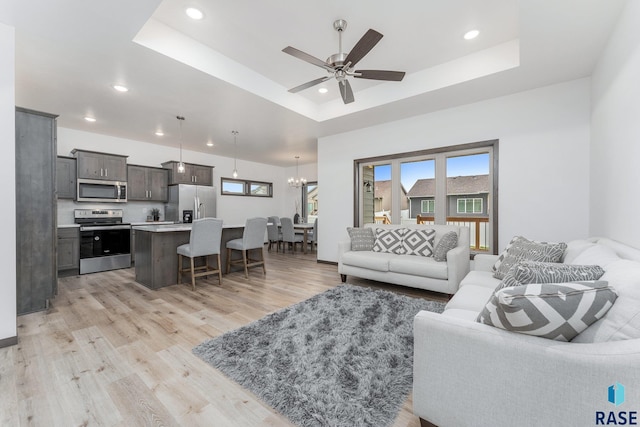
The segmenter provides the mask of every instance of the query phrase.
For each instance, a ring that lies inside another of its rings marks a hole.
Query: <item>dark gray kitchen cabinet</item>
[[[179,162],[175,161],[169,161],[162,164],[163,168],[169,169],[171,171],[169,179],[169,185],[180,184],[189,184],[211,186],[213,185],[212,166],[200,165],[188,163],[184,163],[185,167],[185,173],[178,173],[178,166]]]
[[[158,168],[135,165],[128,165],[127,169],[128,171],[128,200],[132,201],[136,200],[166,202],[168,195],[169,170],[162,168]]]
[[[61,276],[79,273],[80,259],[79,260],[80,248],[79,227],[71,227],[69,228],[58,228],[57,241],[57,265],[58,275]]]
[[[56,241],[56,134],[57,130],[56,115],[29,110],[17,107],[15,124],[16,146],[15,152],[16,170],[16,280],[17,314],[23,314],[46,309],[57,292]]]
[[[127,166],[126,162],[127,156],[74,149],[71,153],[77,158],[77,178],[126,182],[127,178]]]
[[[58,199],[75,199],[77,190],[76,181],[77,172],[76,171],[76,158],[58,156],[56,160],[56,187]]]

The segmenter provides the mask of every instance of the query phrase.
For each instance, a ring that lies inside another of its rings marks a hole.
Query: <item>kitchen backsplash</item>
[[[151,209],[156,208],[160,209],[160,221],[164,221],[164,203],[152,202],[142,202],[138,201],[119,204],[120,203],[80,203],[65,199],[60,199],[57,206],[58,210],[57,215],[58,225],[68,225],[74,223],[74,209],[122,209],[124,214],[123,221],[127,223],[145,222],[151,214]]]

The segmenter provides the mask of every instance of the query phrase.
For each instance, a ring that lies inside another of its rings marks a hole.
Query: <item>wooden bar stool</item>
[[[178,284],[181,284],[182,274],[190,272],[191,276],[192,289],[195,290],[195,278],[209,275],[217,273],[219,278],[220,286],[222,283],[222,270],[220,253],[223,219],[205,218],[194,221],[192,227],[190,235],[190,243],[181,245],[177,248],[178,260]],[[205,266],[195,267],[194,259],[198,257],[206,257]],[[217,268],[212,268],[209,264],[209,255],[217,255]],[[183,256],[190,258],[190,268],[183,268]]]

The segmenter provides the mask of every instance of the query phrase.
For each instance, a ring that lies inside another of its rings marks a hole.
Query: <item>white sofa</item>
[[[598,264],[606,271],[600,280],[607,280],[617,291],[618,297],[611,309],[599,320],[568,343],[503,330],[474,321],[500,281],[492,277],[492,267],[498,256],[476,255],[473,270],[462,280],[459,290],[446,306],[443,314],[422,311],[414,318],[414,374],[413,409],[423,426],[457,427],[472,426],[582,426],[597,425],[597,416],[610,421],[612,411],[620,424],[620,411],[628,420],[630,411],[640,411],[640,251],[609,239],[592,239],[570,242],[563,256],[563,262],[579,264]],[[617,407],[608,401],[608,388],[617,382],[625,386],[625,403]]]
[[[458,289],[459,283],[469,271],[470,263],[469,228],[451,225],[435,225],[413,224],[394,225],[384,224],[366,224],[365,227],[370,227],[388,229],[397,228],[420,229],[432,229],[436,231],[434,243],[434,247],[439,242],[443,235],[451,231],[457,232],[458,238],[457,246],[448,252],[446,262],[436,262],[433,257],[427,257],[411,255],[402,255],[370,251],[352,251],[350,239],[339,243],[339,257],[338,270],[344,283],[348,275],[384,282],[450,294],[454,294]]]

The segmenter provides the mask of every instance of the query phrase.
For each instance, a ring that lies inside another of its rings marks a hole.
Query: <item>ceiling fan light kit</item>
[[[356,44],[349,53],[343,53],[342,48],[342,32],[347,28],[347,21],[339,19],[332,24],[339,35],[339,52],[330,56],[324,61],[290,46],[284,48],[283,52],[324,69],[331,75],[319,78],[290,89],[289,92],[296,93],[326,81],[334,77],[337,81],[343,102],[347,104],[354,101],[353,91],[347,77],[389,81],[402,81],[406,72],[382,70],[354,70],[355,65],[380,41],[384,35],[370,28]]]

